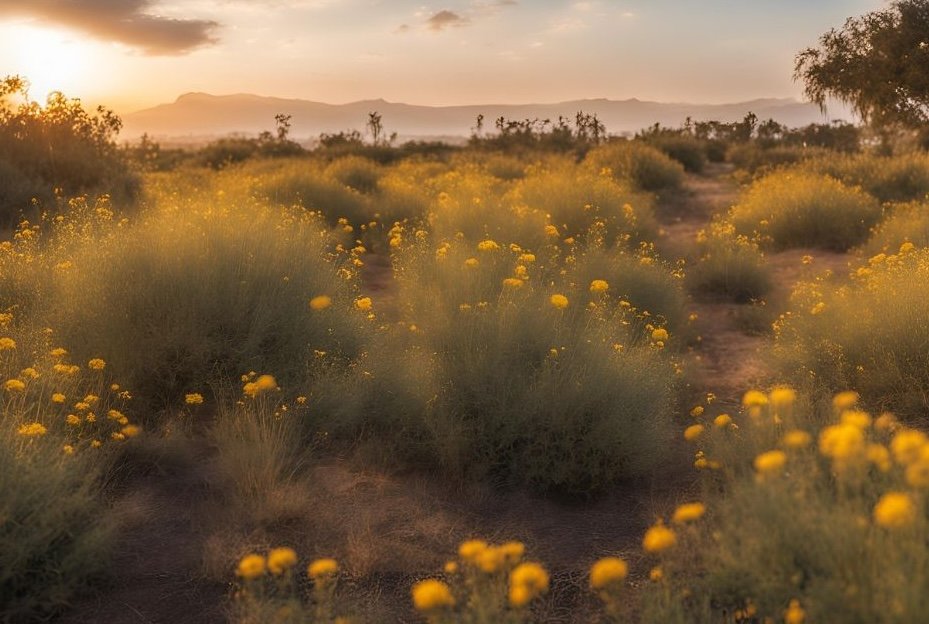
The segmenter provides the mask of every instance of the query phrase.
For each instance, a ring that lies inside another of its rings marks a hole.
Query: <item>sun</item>
[[[54,91],[63,91],[67,96],[84,89],[89,76],[91,61],[89,48],[74,34],[67,31],[18,24],[7,41],[7,57],[3,74],[18,74],[30,81],[29,94],[32,100],[44,102],[48,94]]]

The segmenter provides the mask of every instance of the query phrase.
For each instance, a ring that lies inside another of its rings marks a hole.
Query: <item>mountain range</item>
[[[583,99],[550,104],[429,106],[394,103],[379,99],[340,104],[331,104],[299,99],[286,99],[248,94],[214,95],[203,93],[189,93],[180,96],[173,102],[123,115],[123,138],[134,139],[145,133],[152,137],[195,140],[237,134],[252,135],[275,128],[275,114],[291,114],[291,136],[298,140],[316,138],[321,133],[331,133],[353,129],[363,131],[370,112],[379,112],[386,133],[396,132],[401,139],[466,137],[470,134],[479,114],[483,114],[485,128],[492,130],[496,119],[502,116],[508,119],[557,119],[562,115],[572,120],[578,111],[596,114],[611,134],[633,133],[656,123],[676,128],[688,117],[697,120],[738,121],[751,111],[761,120],[770,118],[791,127],[829,121],[816,106],[789,98],[768,98],[728,104],[663,103],[637,100]],[[844,118],[849,119],[848,112],[843,110]]]

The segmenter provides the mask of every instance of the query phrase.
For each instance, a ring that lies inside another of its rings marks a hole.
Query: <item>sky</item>
[[[763,97],[802,97],[802,86],[792,80],[794,55],[847,18],[882,7],[881,0],[183,0],[0,0],[0,75],[22,74],[32,82],[31,97],[41,100],[50,89],[125,113],[173,100],[180,94],[195,91],[217,94],[248,93],[338,103],[381,98],[394,102],[430,105],[557,102],[584,98],[637,99],[667,102],[728,103]]]

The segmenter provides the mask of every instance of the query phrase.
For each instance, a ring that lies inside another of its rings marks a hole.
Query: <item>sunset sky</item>
[[[794,54],[849,17],[881,7],[881,0],[436,0],[105,0],[0,0],[0,75],[21,73],[33,81],[32,97],[42,98],[50,88],[125,112],[169,101],[184,92],[253,93],[337,103],[374,98],[431,105],[546,102],[598,97],[717,103],[764,97],[800,96],[801,88],[791,80]]]

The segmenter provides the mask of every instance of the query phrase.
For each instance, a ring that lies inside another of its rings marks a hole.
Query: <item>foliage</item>
[[[827,392],[833,388],[852,388],[859,391],[881,409],[891,409],[909,417],[923,417],[929,407],[929,369],[925,350],[920,346],[929,340],[929,328],[925,322],[928,297],[925,278],[929,273],[929,252],[905,242],[894,254],[877,254],[853,272],[853,283],[837,290],[822,282],[812,282],[799,286],[793,296],[792,313],[779,323],[777,334],[778,351],[784,369],[800,380],[810,380],[818,391]]]
[[[0,80],[0,227],[9,226],[18,221],[22,214],[34,219],[38,211],[31,206],[33,198],[47,206],[55,203],[56,193],[70,196],[85,193],[110,194],[124,202],[134,198],[138,190],[138,180],[116,147],[115,138],[121,127],[121,121],[113,112],[100,107],[95,114],[87,113],[78,99],[69,99],[57,92],[50,95],[44,107],[28,99],[28,82],[15,76]]]
[[[647,191],[666,191],[679,189],[683,182],[684,170],[682,166],[657,149],[637,142],[625,141],[614,141],[590,151],[585,158],[585,163],[598,171],[605,168],[610,170],[617,178],[629,180],[640,189]]]
[[[886,8],[848,19],[840,30],[833,29],[821,36],[818,47],[807,48],[796,56],[795,77],[803,81],[807,97],[822,107],[830,96],[850,104],[862,118],[877,126],[901,125],[917,128],[925,127],[929,120],[929,81],[924,70],[929,62],[929,49],[925,36],[929,29],[929,4],[924,0],[895,0]]]
[[[771,274],[756,243],[745,236],[736,234],[733,225],[718,219],[697,234],[700,251],[699,261],[687,270],[687,287],[699,297],[722,298],[739,303],[746,303],[761,300],[771,292],[773,286]]]
[[[752,237],[757,236],[762,243],[777,249],[808,246],[841,251],[862,243],[882,215],[880,204],[872,197],[859,189],[847,186],[831,177],[804,172],[777,171],[754,182],[743,194],[738,204],[731,209],[730,218],[737,233]]]

